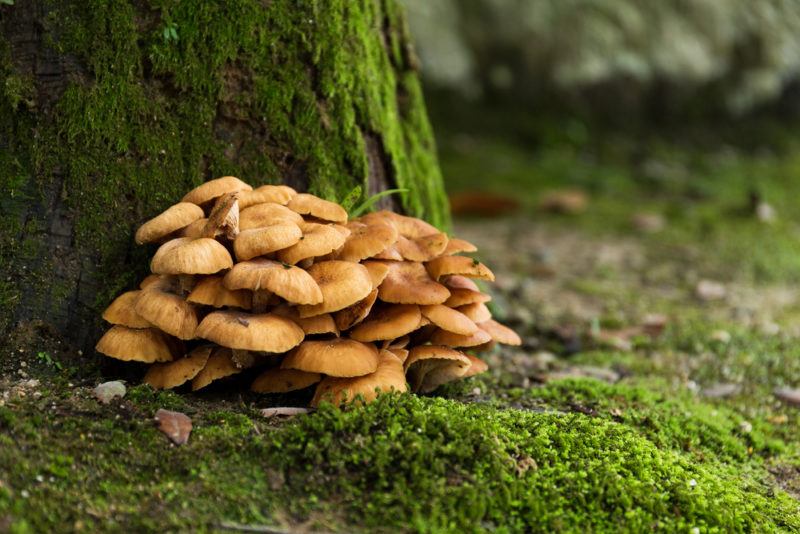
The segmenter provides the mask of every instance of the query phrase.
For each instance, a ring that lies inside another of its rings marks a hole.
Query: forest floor
[[[261,408],[302,403],[302,395],[273,398],[240,392],[235,381],[201,394],[158,392],[137,384],[140,372],[87,355],[30,345],[21,334],[15,357],[3,363],[0,384],[0,531],[247,531],[251,532],[540,531],[800,531],[800,391],[800,248],[800,214],[791,210],[800,194],[800,155],[746,154],[727,148],[708,151],[656,147],[632,161],[591,155],[568,144],[532,153],[509,144],[461,136],[446,137],[442,147],[444,168],[454,194],[462,193],[460,211],[493,211],[492,205],[517,204],[489,217],[458,217],[453,233],[479,245],[479,257],[495,271],[492,312],[523,335],[524,346],[490,353],[491,372],[424,396],[385,396],[366,408],[332,409],[282,420],[264,418]],[[187,444],[176,448],[156,428],[152,417],[160,407],[189,414],[194,426]],[[126,397],[103,406],[92,395],[96,384],[122,376],[129,382]],[[579,190],[587,204],[571,214],[552,214],[565,206],[564,195],[552,197],[549,210],[540,206],[548,191]]]

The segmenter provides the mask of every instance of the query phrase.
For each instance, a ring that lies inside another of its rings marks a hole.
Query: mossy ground
[[[202,394],[154,392],[137,384],[142,369],[67,352],[41,353],[37,346],[24,346],[12,363],[6,363],[0,418],[0,525],[15,532],[61,530],[225,530],[234,524],[265,525],[287,530],[392,532],[537,531],[791,532],[800,530],[800,410],[774,398],[775,387],[800,387],[798,260],[795,238],[800,220],[791,210],[800,162],[791,151],[766,154],[727,149],[725,156],[676,144],[648,145],[650,158],[661,153],[678,177],[657,188],[640,176],[639,166],[558,141],[530,153],[515,143],[444,135],[444,167],[455,188],[494,187],[523,199],[523,210],[510,218],[458,221],[457,233],[477,243],[498,277],[494,310],[524,335],[526,347],[490,354],[493,373],[443,388],[433,397],[385,397],[370,406],[339,411],[330,407],[285,422],[264,419],[259,408],[303,401],[296,397],[269,398],[241,392],[242,383],[228,383]],[[592,198],[587,212],[573,218],[544,215],[534,209],[540,191],[565,183],[585,188]],[[187,412],[195,426],[188,445],[174,448],[155,428],[152,418],[158,407]],[[649,312],[666,315],[666,330],[655,338],[636,334],[621,348],[596,335],[639,324]],[[91,388],[102,380],[123,377],[132,386],[124,400],[103,407],[92,398]],[[745,209],[753,180],[779,215],[773,224],[762,223]],[[629,220],[635,210],[662,213],[667,227],[655,234],[636,232]],[[695,284],[704,277],[722,282],[729,293],[720,301],[705,301],[695,296]],[[737,386],[729,396],[711,395],[721,384]],[[615,383],[572,376],[595,375]],[[41,381],[37,386],[24,385],[31,376]]]

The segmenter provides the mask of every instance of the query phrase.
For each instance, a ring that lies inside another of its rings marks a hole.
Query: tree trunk
[[[111,297],[135,284],[145,273],[153,248],[135,246],[131,238],[137,225],[160,212],[205,179],[234,174],[253,184],[283,183],[339,201],[360,186],[360,199],[394,186],[411,190],[395,206],[444,227],[447,223],[446,201],[405,21],[395,0],[90,0],[16,0],[15,5],[0,2],[0,230],[0,333],[20,332],[20,325],[37,325],[84,348],[93,344],[99,327],[98,316]]]

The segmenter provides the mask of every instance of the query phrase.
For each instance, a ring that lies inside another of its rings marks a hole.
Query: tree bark
[[[14,5],[0,4],[0,289],[0,332],[6,335],[32,324],[83,347],[92,346],[99,328],[99,313],[114,295],[134,285],[145,273],[153,248],[135,246],[131,238],[136,227],[171,204],[200,182],[222,175],[236,175],[252,184],[283,183],[338,201],[356,192],[361,200],[378,191],[397,187],[410,189],[401,199],[388,200],[389,204],[444,227],[448,223],[445,196],[404,17],[394,0],[67,0],[17,0]]]

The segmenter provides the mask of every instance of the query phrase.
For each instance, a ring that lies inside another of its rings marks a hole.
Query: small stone
[[[739,384],[731,383],[720,383],[709,386],[702,391],[703,396],[710,398],[722,398],[732,396],[737,394],[741,391],[741,387]]]
[[[702,300],[707,301],[721,300],[726,297],[727,291],[724,285],[715,281],[704,279],[699,281],[695,289],[696,296]]]
[[[159,409],[154,416],[159,425],[159,430],[165,434],[174,444],[181,445],[187,442],[192,429],[192,423],[190,418],[186,415],[182,413],[163,409]]]
[[[121,398],[125,396],[126,392],[126,388],[122,382],[118,381],[110,381],[100,384],[94,388],[94,396],[103,404],[109,404],[113,399],[117,397]]]
[[[697,481],[695,479],[691,479],[689,482],[689,486],[693,488],[697,486]]]
[[[773,394],[777,398],[789,404],[796,406],[800,406],[800,389],[784,388],[781,388],[774,390]]]
[[[716,330],[711,333],[710,338],[713,341],[719,342],[724,344],[728,344],[731,340],[731,336],[730,333],[724,330]]]
[[[773,206],[768,203],[764,201],[760,201],[756,206],[755,210],[756,216],[759,221],[768,223],[773,222],[776,218],[776,212]]]
[[[742,421],[739,426],[740,429],[743,433],[748,434],[752,432],[753,428],[751,423],[747,421]]]
[[[480,396],[482,393],[482,391],[480,387],[475,387],[471,392],[471,394],[474,396]]]
[[[262,416],[267,417],[284,416],[289,417],[297,415],[306,414],[310,412],[307,408],[297,407],[275,407],[273,408],[266,408],[261,410]]]

